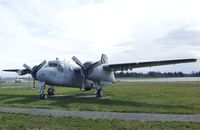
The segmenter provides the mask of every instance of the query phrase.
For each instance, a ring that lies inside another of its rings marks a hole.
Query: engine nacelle
[[[91,81],[87,80],[85,88],[85,91],[88,91],[94,88],[94,83]]]
[[[85,89],[85,91],[89,91],[93,88],[91,87],[90,87],[86,86]]]
[[[18,70],[17,73],[19,75],[26,75],[27,73],[28,72],[24,69],[20,70]]]
[[[104,70],[102,65],[100,66],[99,66],[93,69],[92,72],[91,71],[87,78],[93,81],[102,81],[115,82],[115,80],[114,73],[111,71],[106,71]]]
[[[80,70],[82,71],[81,72],[82,76],[86,76],[86,78],[95,82],[105,81],[108,82],[115,82],[115,80],[114,73],[111,71],[107,71],[103,69],[103,66],[104,64],[97,65],[100,63],[97,62],[93,63],[95,62],[88,61],[83,64],[84,68]],[[107,62],[107,60],[108,59],[105,59],[106,61],[103,62]],[[83,69],[86,68],[85,70]]]

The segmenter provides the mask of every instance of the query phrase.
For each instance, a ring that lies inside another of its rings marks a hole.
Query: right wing
[[[12,72],[16,72],[16,73],[21,69],[6,69],[8,70],[4,70],[2,71]]]
[[[167,65],[174,64],[187,63],[191,62],[195,62],[198,60],[196,59],[177,59],[175,60],[171,60],[155,61],[146,62],[130,63],[126,63],[116,64],[112,64],[104,65],[104,70],[113,71],[123,70],[127,70],[131,69],[129,70],[136,68],[148,67],[157,66]]]
[[[31,74],[31,71],[26,69],[7,69],[2,71],[11,72],[15,72],[19,75]]]

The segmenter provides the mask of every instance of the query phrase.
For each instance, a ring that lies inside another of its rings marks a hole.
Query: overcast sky
[[[21,68],[24,62],[30,65],[38,64],[44,59],[49,60],[57,58],[71,60],[71,57],[74,55],[82,61],[93,60],[98,60],[103,52],[108,55],[110,63],[137,62],[142,61],[163,60],[181,58],[198,58],[200,55],[200,15],[199,0],[0,0],[0,59],[0,69],[15,68]],[[183,71],[185,72],[200,71],[200,63],[161,67],[138,69],[134,71],[148,71],[152,70],[161,71]]]

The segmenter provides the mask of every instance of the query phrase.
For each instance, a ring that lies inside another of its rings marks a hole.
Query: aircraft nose
[[[39,70],[36,75],[38,80],[42,82],[45,82],[46,78],[46,72],[43,68]]]

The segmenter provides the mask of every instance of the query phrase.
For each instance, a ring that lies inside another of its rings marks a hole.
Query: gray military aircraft
[[[23,65],[24,69],[14,69],[4,70],[2,71],[14,72],[19,73],[17,74],[22,75],[31,74],[34,80],[34,85],[37,79],[40,83],[38,86],[40,94],[40,98],[43,99],[47,98],[47,94],[45,94],[45,85],[56,86],[77,87],[84,91],[93,89],[94,87],[96,90],[96,97],[102,97],[103,95],[103,86],[105,82],[114,83],[115,81],[114,71],[125,70],[131,70],[135,68],[148,67],[175,64],[193,62],[197,62],[197,59],[182,59],[170,60],[156,61],[144,62],[132,63],[112,64],[108,64],[108,59],[106,55],[104,54],[103,53],[100,60],[96,62],[88,61],[84,63],[83,63],[74,56],[73,55],[72,60],[79,66],[73,66],[73,65],[57,59],[57,60],[50,61],[47,63],[45,59],[41,64],[37,65],[32,68],[29,66],[25,64]],[[54,88],[50,87],[47,91],[48,95],[54,95]]]

